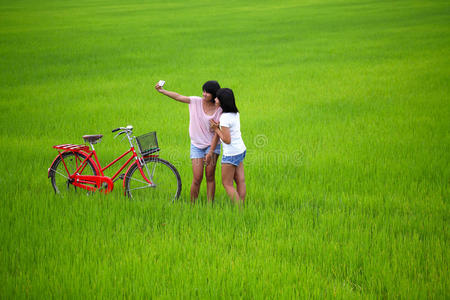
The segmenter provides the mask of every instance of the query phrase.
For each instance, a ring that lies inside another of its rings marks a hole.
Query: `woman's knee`
[[[206,180],[207,182],[211,182],[215,181],[215,172],[210,170],[206,170],[205,175]]]
[[[225,188],[228,187],[233,187],[233,181],[231,178],[231,180],[227,178],[223,178],[222,176],[222,183]]]
[[[238,178],[236,181],[236,185],[241,186],[245,186],[245,179],[243,178]]]
[[[203,179],[203,174],[201,174],[197,175],[199,174],[193,176],[193,182],[191,183],[198,185],[200,185]]]
[[[224,185],[224,188],[227,193],[228,194],[230,195],[236,193],[236,190],[233,185]]]
[[[192,159],[193,180],[193,184],[201,184],[203,177],[203,173],[204,169],[203,162],[201,159]]]
[[[215,182],[215,178],[214,174],[210,175],[207,175],[205,179],[206,179],[207,182]]]

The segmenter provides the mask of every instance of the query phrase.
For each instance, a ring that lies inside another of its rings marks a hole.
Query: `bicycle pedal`
[[[125,176],[125,173],[124,173],[120,175],[114,180],[114,182],[120,179],[121,180],[123,180]]]
[[[115,182],[120,179],[120,180],[124,180],[123,179],[125,176],[125,174],[120,174],[120,175],[116,177],[117,178],[112,181]]]
[[[125,176],[125,173],[124,173],[120,175],[119,178],[123,180]]]

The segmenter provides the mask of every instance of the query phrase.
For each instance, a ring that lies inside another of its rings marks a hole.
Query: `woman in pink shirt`
[[[208,201],[213,201],[215,193],[215,172],[217,159],[220,154],[220,145],[218,136],[210,128],[210,120],[218,122],[223,109],[215,105],[216,92],[221,88],[217,81],[208,81],[202,87],[203,93],[203,97],[191,96],[184,96],[172,91],[166,91],[158,83],[154,88],[159,92],[175,100],[189,105],[190,118],[189,131],[191,142],[190,157],[192,162],[193,176],[190,193],[191,201],[194,202],[198,198],[199,190],[203,177],[204,172],[206,177],[207,187],[207,195]]]

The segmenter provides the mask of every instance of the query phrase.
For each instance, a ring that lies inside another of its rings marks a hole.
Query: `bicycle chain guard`
[[[102,192],[106,194],[112,191],[114,186],[113,182],[110,178],[106,176],[86,175],[79,175],[75,174],[71,179],[73,180],[72,185],[76,186],[89,191],[96,191],[100,189],[101,191]]]

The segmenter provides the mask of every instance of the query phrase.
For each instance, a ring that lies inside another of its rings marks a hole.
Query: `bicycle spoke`
[[[142,189],[153,188],[157,187],[153,185],[147,185],[149,186],[138,187],[130,189],[130,191]]]
[[[131,181],[139,182],[146,185],[150,185],[148,182],[144,181],[145,180],[141,177],[143,179],[139,179],[135,177],[133,177],[129,179],[133,180]]]
[[[162,200],[166,199],[171,200],[178,198],[181,188],[181,181],[175,168],[169,163],[160,159],[152,159],[151,161],[147,161],[145,166],[142,168],[145,174],[152,183],[151,185],[143,178],[137,164],[131,168],[125,179],[125,183],[127,195],[134,198],[137,197],[150,197],[156,200]],[[151,190],[147,189],[151,186]]]
[[[50,169],[59,175],[67,179],[69,179],[69,177],[62,173],[57,170]]]

